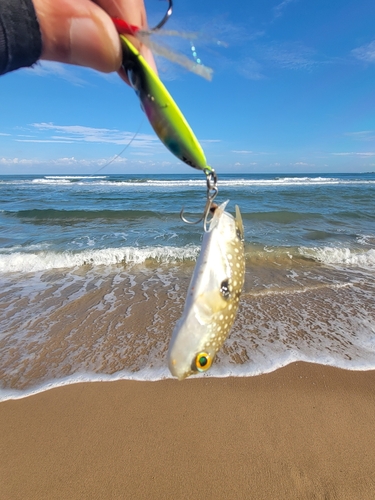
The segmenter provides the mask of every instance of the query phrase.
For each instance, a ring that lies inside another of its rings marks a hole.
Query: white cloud
[[[232,150],[231,152],[239,154],[250,154],[253,152],[249,150]]]
[[[156,136],[152,135],[121,131],[116,129],[96,128],[77,125],[56,125],[53,123],[43,123],[34,123],[30,125],[39,133],[47,136],[42,138],[37,137],[32,140],[28,138],[27,142],[72,142],[77,143],[81,142],[96,143],[108,143],[112,144],[125,145],[129,144],[130,147],[146,149],[160,147],[160,141]]]
[[[330,154],[337,156],[353,156],[366,157],[370,157],[375,156],[375,152],[335,152]]]
[[[51,166],[52,168],[57,166],[61,167],[68,166],[76,166],[101,167],[105,165],[110,162],[113,163],[120,163],[124,164],[129,161],[125,158],[117,157],[113,158],[89,159],[78,159],[74,157],[66,157],[54,159],[50,159],[24,158],[8,158],[2,157],[0,160],[0,165],[11,166],[11,165],[28,166]]]
[[[356,140],[365,141],[375,141],[375,130],[367,130],[366,131],[350,132],[344,134]]]
[[[294,70],[299,69],[311,69],[317,65],[318,61],[315,56],[316,55],[314,50],[299,43],[286,42],[284,43],[275,43],[259,45],[256,50],[260,58],[272,64],[280,67],[284,69],[290,69]]]
[[[46,140],[28,139],[14,139],[18,142],[35,143],[72,143],[75,141],[63,140]]]
[[[375,63],[375,40],[367,44],[361,46],[351,51],[351,54],[359,60],[360,60],[367,63]]]
[[[58,62],[50,61],[42,61],[42,60],[33,66],[28,68],[24,68],[21,70],[29,73],[29,74],[41,77],[57,77],[67,81],[75,85],[81,86],[89,84],[88,82],[78,76],[78,72],[83,70],[77,67],[64,64]]]
[[[237,68],[237,72],[242,76],[248,79],[253,80],[260,80],[266,77],[262,74],[262,68],[259,62],[250,57],[247,57],[242,60]]]
[[[282,16],[283,12],[288,5],[297,1],[299,0],[283,0],[282,2],[275,7],[274,7],[273,11],[274,13],[274,17],[277,18]]]

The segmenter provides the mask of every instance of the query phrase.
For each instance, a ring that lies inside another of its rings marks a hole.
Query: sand
[[[55,389],[20,400],[0,403],[0,499],[226,499],[375,499],[375,372],[352,372],[316,365],[295,363],[268,375],[249,378],[206,379],[185,381],[85,383]]]

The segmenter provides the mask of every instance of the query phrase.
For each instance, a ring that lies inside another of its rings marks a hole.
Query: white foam
[[[73,186],[80,185],[118,187],[151,188],[200,187],[206,185],[206,181],[203,177],[200,179],[174,179],[156,180],[152,179],[140,180],[111,180],[111,177],[105,176],[70,176],[46,176],[42,178],[32,179],[25,179],[5,181],[10,184],[36,184],[59,185],[69,185]],[[375,180],[359,179],[327,178],[326,177],[286,177],[267,179],[248,179],[240,178],[232,179],[220,178],[220,187],[283,186],[344,185],[348,186],[353,185],[370,185],[375,184]]]
[[[311,248],[305,247],[300,247],[299,250],[300,254],[307,257],[329,265],[344,265],[348,267],[358,267],[366,269],[375,269],[375,249],[371,249],[366,251],[354,251],[348,248],[322,247],[315,247]]]
[[[98,266],[103,265],[107,266],[122,263],[128,263],[139,264],[151,259],[161,262],[176,262],[186,260],[195,260],[199,252],[199,246],[188,245],[184,247],[159,246],[142,248],[133,247],[95,249],[89,249],[79,252],[74,252],[66,251],[61,253],[48,251],[44,251],[36,253],[25,253],[17,252],[10,254],[0,254],[0,272],[4,273],[15,272],[35,272],[53,269],[72,268],[80,267],[84,265],[89,265]]]
[[[52,179],[56,180],[63,179],[73,180],[80,179],[104,179],[108,177],[104,175],[101,176],[97,176],[81,175],[82,176],[76,175],[65,175],[57,176],[59,175],[54,176],[52,175],[48,175],[50,176],[45,176],[45,179]]]

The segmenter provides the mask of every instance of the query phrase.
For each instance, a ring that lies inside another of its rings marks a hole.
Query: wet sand
[[[22,499],[244,499],[375,499],[375,372],[352,372],[316,365],[296,363],[272,373],[260,377],[151,382],[121,382],[79,384],[55,389],[23,399],[0,403],[0,498],[5,500]]]

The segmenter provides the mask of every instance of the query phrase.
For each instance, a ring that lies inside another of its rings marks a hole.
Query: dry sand
[[[375,499],[375,372],[351,372],[315,365],[296,363],[273,373],[253,378],[209,379],[147,383],[124,381],[120,382],[79,384],[52,390],[21,400],[2,402],[0,406],[0,499],[7,499],[226,499]]]

